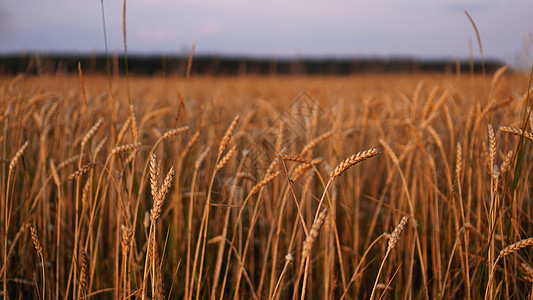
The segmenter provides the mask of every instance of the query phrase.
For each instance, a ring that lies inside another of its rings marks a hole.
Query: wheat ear
[[[533,133],[529,131],[525,131],[520,128],[516,128],[504,126],[499,127],[500,131],[508,133],[515,135],[522,136],[528,139],[533,141]]]
[[[238,124],[240,119],[240,115],[237,115],[232,122],[226,131],[221,142],[219,147],[218,156],[220,157],[226,148],[229,143]]]
[[[94,135],[99,128],[103,125],[104,119],[105,118],[100,118],[91,128],[85,135],[82,140],[81,144],[81,148],[84,149],[86,145],[89,141]]]
[[[69,176],[69,181],[74,181],[89,170],[93,168],[98,164],[94,162],[90,162],[84,165],[79,169],[70,175]]]
[[[364,151],[353,154],[342,162],[331,172],[330,176],[330,180],[332,181],[339,176],[345,171],[355,165],[361,162],[378,154],[380,150],[372,148]]]
[[[175,171],[173,167],[171,167],[171,168],[167,174],[163,183],[158,192],[154,198],[154,204],[153,208],[151,212],[151,218],[153,221],[157,220],[160,216],[161,214],[164,201],[170,191],[171,186],[175,175]]]
[[[23,155],[25,150],[28,146],[29,145],[29,141],[26,141],[22,146],[16,153],[14,156],[11,160],[9,167],[9,173],[12,173],[14,170],[18,161],[22,155]]]
[[[310,254],[313,245],[326,218],[328,213],[328,208],[324,208],[320,213],[318,217],[312,225],[311,229],[305,240],[303,244],[302,256],[302,260],[303,259],[307,258]]]
[[[408,216],[404,216],[400,221],[393,231],[389,238],[387,250],[383,259],[377,275],[371,295],[369,299],[372,300],[375,293],[376,289],[380,276],[382,270],[385,262],[392,249],[393,249],[399,240],[400,239],[400,235],[404,229],[406,224],[408,220]]]
[[[35,249],[41,261],[42,273],[42,285],[43,292],[42,290],[43,295],[43,299],[47,299],[45,294],[46,290],[45,279],[45,268],[43,250],[42,246],[39,240],[36,228],[34,224],[30,224],[29,227],[32,240]]]

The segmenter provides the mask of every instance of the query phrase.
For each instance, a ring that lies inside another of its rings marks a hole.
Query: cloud
[[[161,28],[150,29],[148,28],[144,28],[139,30],[133,34],[134,38],[141,40],[154,42],[157,41],[163,41],[179,37],[182,33],[177,30],[169,31],[169,30]]]
[[[212,21],[198,28],[197,33],[200,35],[205,35],[203,36],[216,34],[222,31],[223,27],[219,22],[213,21]]]

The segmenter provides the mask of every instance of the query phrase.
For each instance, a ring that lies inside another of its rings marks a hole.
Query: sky
[[[533,0],[368,0],[262,0],[128,0],[126,4],[127,54],[187,54],[192,45],[196,42],[196,54],[242,55],[265,58],[304,57],[409,57],[426,59],[445,58],[469,58],[469,42],[472,41],[474,57],[480,57],[474,30],[463,10],[467,10],[474,20],[480,34],[485,57],[503,60],[509,64],[515,63],[520,52],[530,46],[529,57],[533,57],[531,35],[533,31]],[[65,53],[84,54],[104,51],[104,41],[101,0],[1,0],[0,5],[0,54],[34,53]],[[111,51],[123,51],[122,17],[123,0],[107,0],[104,4],[108,46]],[[529,35],[530,42],[524,42]]]

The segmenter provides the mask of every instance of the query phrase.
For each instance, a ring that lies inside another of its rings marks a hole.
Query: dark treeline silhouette
[[[368,58],[346,58],[338,59],[334,58],[314,59],[262,59],[215,56],[198,56],[193,59],[191,74],[196,75],[229,76],[238,75],[344,75],[367,73],[422,73],[426,72],[439,73],[467,73],[472,72],[479,73],[483,70],[481,61],[475,61],[471,64],[468,60],[461,61],[455,60],[419,60],[406,58],[390,59]],[[34,74],[71,73],[77,72],[78,62],[80,62],[85,73],[107,73],[107,58],[102,55],[83,56],[63,55],[14,55],[0,57],[0,74],[12,75],[21,73]],[[140,56],[128,55],[128,67],[130,74],[143,75],[185,75],[188,63],[188,57],[172,56]],[[109,57],[110,69],[113,73],[117,72],[122,73],[124,69],[124,58],[120,56]],[[485,65],[486,73],[492,73],[504,64],[498,60],[486,60]]]

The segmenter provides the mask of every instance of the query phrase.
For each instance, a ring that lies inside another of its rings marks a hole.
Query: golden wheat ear
[[[380,153],[381,152],[377,149],[372,148],[367,150],[356,153],[352,155],[339,164],[331,173],[330,176],[330,180],[334,180],[336,177],[340,176],[343,172],[347,170],[353,166],[359,163]]]

